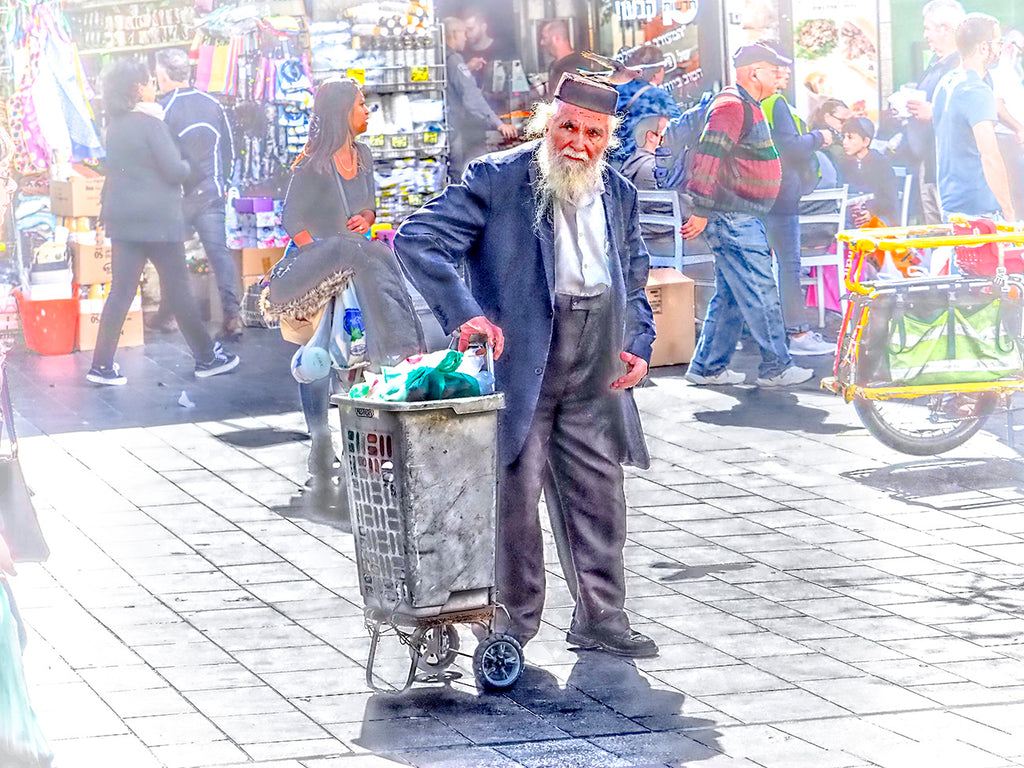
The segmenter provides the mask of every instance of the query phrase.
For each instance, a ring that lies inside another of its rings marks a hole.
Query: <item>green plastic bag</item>
[[[1005,377],[1021,375],[1024,366],[1019,341],[1005,332],[1002,324],[1000,300],[996,299],[968,314],[955,307],[948,308],[931,322],[898,312],[891,321],[887,351],[890,379],[893,383],[909,385],[950,384],[994,381]]]
[[[410,372],[406,381],[407,402],[429,401],[465,397],[473,397],[481,395],[479,384],[473,376],[456,372],[462,360],[462,354],[451,350],[436,368],[421,367]]]
[[[46,768],[52,764],[52,754],[29,701],[22,660],[18,627],[5,583],[0,579],[0,766],[7,768]]]

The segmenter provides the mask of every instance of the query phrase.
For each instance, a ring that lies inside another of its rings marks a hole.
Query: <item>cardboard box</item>
[[[90,351],[95,349],[98,335],[101,314],[105,299],[85,299],[79,301],[79,314],[77,348],[81,351]],[[141,298],[137,296],[133,301],[127,314],[118,341],[118,348],[137,346],[144,344],[143,316],[141,304]]]
[[[240,275],[264,275],[283,255],[286,248],[245,248],[234,252]]]
[[[75,165],[71,176],[68,181],[51,180],[50,185],[51,213],[58,216],[91,217],[100,215],[100,198],[104,180],[103,176],[87,166]]]
[[[673,268],[651,269],[646,290],[653,311],[657,334],[653,349],[650,367],[684,364],[691,360],[695,347],[694,290],[693,281]]]
[[[72,269],[75,282],[81,285],[91,285],[99,283],[109,283],[113,280],[111,274],[112,266],[111,251],[109,247],[73,242],[70,245],[72,256]]]

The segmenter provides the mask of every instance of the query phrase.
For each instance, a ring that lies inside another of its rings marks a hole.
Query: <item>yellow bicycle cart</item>
[[[833,372],[820,386],[853,403],[860,419],[875,438],[895,450],[914,455],[930,455],[956,448],[976,433],[998,405],[1008,408],[1011,395],[1024,389],[1024,364],[1021,359],[1022,297],[1024,293],[1024,233],[994,222],[955,217],[950,224],[841,231],[836,238],[847,253],[845,283],[848,294]],[[948,254],[953,274],[931,275],[910,265],[920,256],[942,261]]]

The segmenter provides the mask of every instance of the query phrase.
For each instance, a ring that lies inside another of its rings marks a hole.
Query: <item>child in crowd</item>
[[[897,211],[896,177],[890,164],[881,154],[869,148],[875,132],[874,124],[865,117],[854,117],[844,121],[842,144],[845,155],[840,161],[838,170],[841,182],[848,184],[850,197],[860,194],[869,194],[874,197],[864,205],[856,206],[849,212],[853,226],[862,227],[874,216],[888,226],[897,226],[900,222]]]

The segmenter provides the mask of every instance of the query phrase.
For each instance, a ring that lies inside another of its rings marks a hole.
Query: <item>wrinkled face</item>
[[[361,134],[366,131],[368,123],[368,118],[370,111],[366,105],[363,93],[359,91],[352,109],[349,115],[349,126],[354,136]]]
[[[868,148],[870,144],[870,139],[857,133],[846,132],[843,135],[842,143],[844,151],[848,156],[857,156]]]
[[[587,165],[595,163],[602,158],[610,140],[609,125],[610,116],[572,105],[563,103],[552,118],[548,130],[548,139],[554,153],[571,161]]]
[[[788,75],[788,69],[765,63],[757,63],[748,67],[749,82],[751,86],[748,90],[753,97],[759,101],[763,100],[778,90],[781,86],[779,85],[784,72]]]
[[[944,56],[956,49],[955,31],[945,24],[937,23],[925,18],[924,25],[924,37],[932,52],[940,56]]]
[[[457,52],[461,52],[466,49],[467,39],[467,28],[464,26],[453,26],[448,30],[447,43],[450,48]]]

